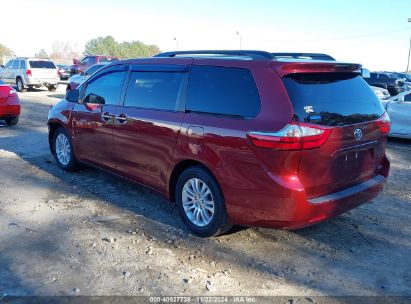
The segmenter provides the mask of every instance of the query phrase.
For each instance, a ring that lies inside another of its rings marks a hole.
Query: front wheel
[[[55,132],[53,138],[53,150],[56,161],[61,168],[66,171],[75,171],[78,167],[78,165],[74,155],[73,148],[70,137],[65,129],[60,127]]]
[[[193,233],[201,237],[210,237],[225,233],[232,227],[229,222],[224,199],[222,192],[215,178],[206,170],[200,166],[187,168],[180,176],[176,185],[176,200],[179,211],[185,223]]]

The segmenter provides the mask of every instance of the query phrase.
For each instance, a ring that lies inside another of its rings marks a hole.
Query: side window
[[[121,96],[124,80],[126,73],[125,71],[113,71],[91,80],[91,82],[87,83],[86,91],[84,101],[85,103],[118,105]]]
[[[379,75],[378,78],[381,79],[389,79],[390,77],[388,75],[384,74],[377,74]]]
[[[129,107],[135,107],[164,110],[175,110],[178,96],[182,82],[184,73],[170,72],[131,72],[124,103],[124,106]]]
[[[374,78],[373,79],[377,78],[377,74],[375,73],[370,73],[370,78]]]
[[[14,69],[18,69],[19,67],[19,60],[14,60],[11,68]]]
[[[254,117],[260,112],[260,97],[253,77],[250,71],[246,69],[204,66],[192,66],[188,87],[186,110],[196,112],[235,116],[246,117]]]
[[[404,96],[404,101],[407,102],[411,102],[411,94],[408,94]]]
[[[21,60],[20,63],[20,69],[26,69],[26,61],[25,60]]]
[[[10,60],[10,62],[9,60],[5,66],[7,68],[11,68],[14,60]]]

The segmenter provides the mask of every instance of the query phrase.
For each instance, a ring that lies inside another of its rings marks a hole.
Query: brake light
[[[249,138],[255,147],[267,148],[281,150],[290,150],[313,149],[319,147],[325,143],[331,133],[331,128],[315,126],[309,124],[292,122],[278,132],[259,132],[251,131],[247,133],[248,138]]]
[[[28,76],[32,76],[32,72],[29,68],[27,71],[26,69],[26,75]]]
[[[391,125],[389,116],[387,112],[385,112],[377,121],[376,119],[376,123],[379,128],[381,133],[384,134],[388,134],[390,130]]]
[[[11,88],[10,87],[9,96],[10,97],[17,96],[17,91],[15,89]]]

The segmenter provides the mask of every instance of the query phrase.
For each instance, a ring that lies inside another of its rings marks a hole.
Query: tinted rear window
[[[30,67],[33,68],[41,68],[52,69],[56,69],[56,67],[53,62],[44,60],[38,60],[34,61],[29,61]]]
[[[253,77],[250,71],[246,69],[236,68],[201,66],[193,66],[190,73],[187,97],[186,109],[189,111],[214,114],[244,117],[254,117],[260,112],[260,100],[257,88]]]
[[[358,74],[330,73],[305,73],[288,75],[283,80],[293,105],[295,114],[294,119],[298,121],[330,126],[338,126],[359,123],[374,120],[381,116],[384,112],[384,108],[379,100],[364,80]]]

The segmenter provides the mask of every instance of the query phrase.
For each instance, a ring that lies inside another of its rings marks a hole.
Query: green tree
[[[142,42],[138,41],[134,41],[128,42],[126,41],[119,43],[111,36],[107,36],[105,37],[98,37],[98,38],[89,40],[86,44],[84,54],[87,55],[99,55],[114,56],[122,59],[129,58],[142,57],[146,57],[154,55],[160,53],[160,49],[155,45],[147,45]]]
[[[0,43],[0,56],[11,56],[15,55],[13,51],[4,45]]]

